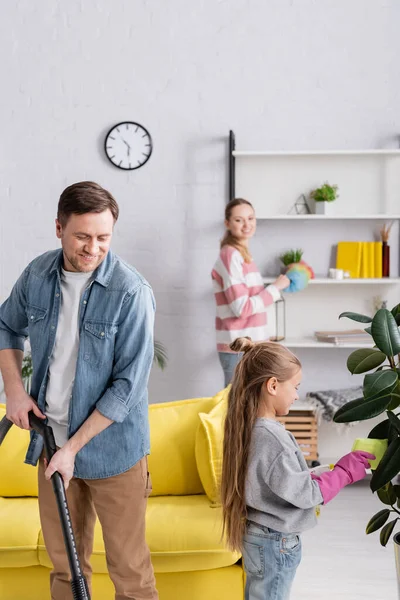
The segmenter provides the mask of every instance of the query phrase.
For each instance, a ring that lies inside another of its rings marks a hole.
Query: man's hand
[[[31,410],[38,417],[42,419],[46,418],[44,414],[40,410],[32,397],[27,394],[23,387],[19,389],[6,394],[6,417],[20,428],[29,430],[30,428],[28,414]]]
[[[74,470],[75,454],[69,447],[67,443],[65,446],[56,452],[48,465],[46,460],[45,465],[46,465],[45,478],[49,481],[54,472],[58,471],[63,478],[65,489],[68,489],[69,483],[73,475]]]

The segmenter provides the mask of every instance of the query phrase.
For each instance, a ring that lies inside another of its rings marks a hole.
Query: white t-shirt
[[[93,273],[70,272],[62,269],[61,276],[61,302],[55,342],[49,366],[49,378],[46,393],[46,415],[48,419],[48,423],[53,429],[57,446],[62,447],[68,439],[68,419],[70,403],[74,381],[79,344],[79,310],[81,297]]]

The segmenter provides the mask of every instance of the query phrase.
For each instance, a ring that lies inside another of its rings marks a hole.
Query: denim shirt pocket
[[[109,365],[111,370],[114,356],[115,337],[118,330],[118,326],[112,323],[100,321],[87,320],[83,326],[84,332],[81,341],[83,344],[83,360],[96,367]]]
[[[48,313],[48,309],[41,308],[31,304],[27,304],[28,332],[30,344],[32,349],[36,349],[42,345],[43,345],[43,338],[45,331],[45,319]]]

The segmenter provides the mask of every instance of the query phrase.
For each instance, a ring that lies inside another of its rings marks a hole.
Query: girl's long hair
[[[250,263],[252,261],[252,257],[247,247],[243,246],[232,234],[228,229],[225,233],[220,244],[220,248],[223,248],[226,244],[235,248],[240,252],[246,263]],[[229,202],[226,206],[225,211],[225,220],[228,221],[231,217],[233,208],[240,205],[248,205],[254,210],[253,206],[249,201],[242,198],[235,198]]]
[[[301,368],[301,364],[297,357],[286,348],[278,343],[270,342],[253,343],[249,338],[238,338],[229,346],[234,352],[245,352],[236,368],[228,398],[228,405],[224,428],[223,454],[221,488],[221,498],[223,513],[223,534],[228,545],[233,550],[241,550],[243,536],[245,531],[246,515],[245,485],[250,452],[252,431],[257,418],[263,383],[273,376],[280,382],[288,381]]]

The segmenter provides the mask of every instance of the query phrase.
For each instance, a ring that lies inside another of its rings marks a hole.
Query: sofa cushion
[[[222,472],[223,438],[224,424],[227,408],[227,399],[230,386],[228,386],[225,394],[217,405],[208,413],[199,413],[199,423],[196,435],[195,449],[196,463],[201,482],[208,497],[213,505],[220,505],[220,484]]]
[[[40,522],[37,498],[0,498],[0,567],[4,568],[9,567],[24,567],[39,565],[38,552],[38,540],[40,529]]]
[[[232,565],[240,558],[240,554],[232,552],[226,549],[221,541],[221,509],[210,509],[208,497],[202,494],[192,496],[172,496],[149,498],[146,517],[147,531],[147,539],[150,549],[154,568],[156,573],[192,571],[212,569]],[[91,561],[94,573],[107,573],[104,546],[99,523],[97,521],[95,532],[94,549]],[[42,534],[39,535],[39,561],[43,566],[52,567],[44,545]]]
[[[37,473],[37,469],[24,463],[25,456],[29,442],[29,431],[12,426],[0,447],[0,462],[1,466],[0,489],[0,496],[5,497],[38,496]],[[0,421],[5,415],[5,405],[0,403]]]
[[[149,413],[151,448],[151,453],[149,457],[149,469],[151,474],[153,487],[152,496],[205,494],[197,469],[195,455],[195,442],[199,412],[208,412],[219,402],[222,392],[211,398],[201,398],[154,404],[149,405]]]

